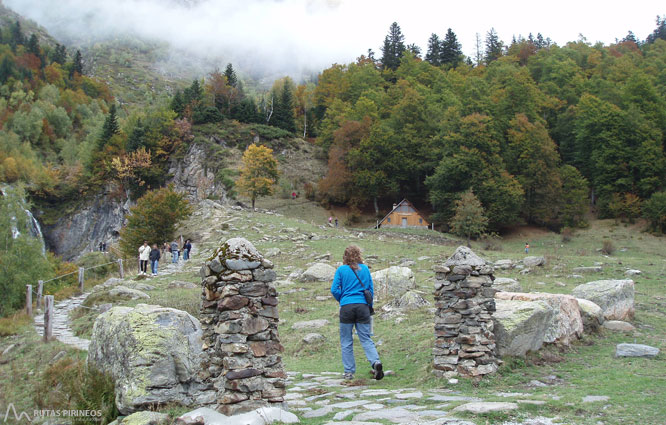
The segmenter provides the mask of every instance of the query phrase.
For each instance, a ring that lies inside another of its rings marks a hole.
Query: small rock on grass
[[[586,396],[582,398],[582,402],[584,403],[601,402],[610,400],[608,396]]]
[[[624,343],[616,345],[616,357],[648,357],[652,358],[657,356],[660,351],[658,348],[646,345],[640,344],[635,344]]]
[[[602,326],[606,329],[616,331],[621,331],[630,332],[636,329],[633,325],[627,322],[614,320],[605,321]]]
[[[318,333],[309,333],[303,337],[302,341],[307,344],[312,344],[322,342],[326,339],[325,338],[324,336]]]
[[[505,412],[518,409],[518,405],[516,403],[506,402],[475,402],[464,404],[453,409],[454,412],[469,412],[475,414],[482,414],[492,412]]]

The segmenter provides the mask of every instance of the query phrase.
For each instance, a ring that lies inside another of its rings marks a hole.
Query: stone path
[[[315,418],[320,418],[321,422],[312,422],[330,425],[369,425],[381,423],[434,425],[475,425],[472,421],[455,417],[460,412],[506,412],[520,408],[520,404],[541,404],[544,400],[529,400],[530,394],[522,393],[498,393],[493,401],[467,395],[453,389],[439,389],[421,390],[413,388],[391,389],[385,388],[384,381],[380,382],[366,379],[368,385],[354,386],[345,386],[340,372],[324,372],[315,374],[288,372],[288,388],[285,400],[290,411],[311,421]]]
[[[78,349],[87,351],[90,343],[90,340],[75,336],[71,328],[71,322],[69,317],[69,313],[76,308],[80,307],[90,293],[89,291],[84,293],[61,301],[54,305],[53,332],[53,337],[63,343],[74,347]],[[159,272],[159,276],[169,275],[181,271],[186,263],[182,260],[175,264],[170,262],[160,266]],[[35,315],[34,320],[34,325],[37,332],[40,336],[44,336],[44,315],[40,313]],[[125,277],[130,280],[134,275],[130,273]],[[148,282],[153,277],[149,276],[144,282]]]

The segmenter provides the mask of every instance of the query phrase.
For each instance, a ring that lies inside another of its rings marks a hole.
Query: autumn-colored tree
[[[136,179],[140,174],[141,170],[151,167],[151,154],[142,147],[138,149],[138,150],[113,158],[111,164],[116,178],[121,184],[126,193],[128,193],[130,181],[133,181],[140,186],[146,184],[142,178]]]
[[[485,232],[488,224],[488,219],[484,214],[484,210],[480,202],[471,189],[462,194],[461,198],[455,202],[455,213],[449,223],[451,227],[452,232],[457,235],[466,238],[469,247],[471,237],[477,237]]]
[[[277,161],[272,154],[272,149],[264,146],[252,144],[248,147],[243,156],[239,179],[237,183],[241,192],[251,197],[252,207],[254,210],[256,198],[264,196],[268,196],[272,194],[278,179],[278,172]]]
[[[137,250],[144,240],[160,245],[171,240],[174,236],[177,226],[181,221],[186,219],[192,214],[192,208],[182,193],[176,192],[172,185],[161,189],[149,191],[137,201],[137,205],[132,207],[128,216],[126,226],[121,229],[120,236],[120,247],[124,255],[132,257],[137,256]]]

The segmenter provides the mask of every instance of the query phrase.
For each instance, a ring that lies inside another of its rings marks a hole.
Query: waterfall
[[[31,236],[37,238],[40,242],[42,250],[42,255],[46,255],[46,248],[41,227],[38,221],[34,216],[28,208],[27,210],[25,199],[21,199],[18,201],[19,207],[25,214],[28,219],[27,230]],[[17,225],[17,217],[13,216],[12,219],[12,236],[14,239],[18,238],[21,233]],[[7,186],[0,186],[0,193],[2,196],[6,196],[6,192]]]

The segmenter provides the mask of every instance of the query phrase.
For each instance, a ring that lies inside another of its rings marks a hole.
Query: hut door
[[[402,228],[406,228],[407,226],[407,219],[408,218],[404,217],[402,219]]]

